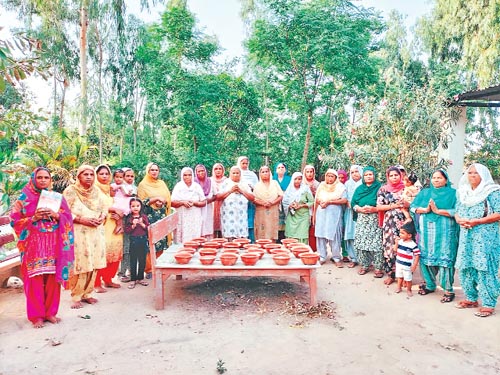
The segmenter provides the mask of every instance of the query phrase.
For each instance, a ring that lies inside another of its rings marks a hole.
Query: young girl
[[[123,190],[125,194],[129,197],[137,196],[137,186],[135,186],[135,176],[134,171],[130,168],[126,167],[121,169],[124,171],[124,177]]]
[[[121,193],[123,193],[126,197],[126,202],[125,206],[128,214],[129,206],[129,202],[131,197],[137,196],[137,187],[134,183],[135,179],[135,175],[133,170],[128,167],[124,167],[120,169],[124,172],[123,183],[119,183],[120,181],[119,176],[116,178],[119,179],[115,182],[120,189]],[[121,264],[121,271],[120,273],[122,282],[129,282],[130,278],[127,276],[127,272],[130,268],[129,246],[129,242],[128,235],[125,235],[124,240],[123,256]]]
[[[396,267],[395,276],[397,280],[397,287],[395,292],[398,293],[402,292],[403,280],[406,284],[407,294],[410,298],[412,295],[412,275],[415,271],[419,263],[420,251],[414,240],[414,237],[416,233],[414,224],[411,222],[403,225],[400,230],[399,238],[396,238],[395,248],[396,256]]]
[[[142,213],[143,205],[142,201],[138,198],[134,197],[130,199],[130,213],[125,218],[125,233],[129,235],[130,243],[129,251],[130,255],[130,280],[131,282],[128,287],[130,289],[134,289],[137,283],[147,287],[148,282],[144,280],[144,272],[148,247],[147,246],[147,229],[149,225],[148,219],[146,215]]]
[[[418,179],[417,175],[412,171],[411,173],[404,176],[403,180],[405,187],[402,194],[401,200],[403,203],[408,202],[408,204],[411,204],[420,190],[415,184]],[[405,220],[402,224],[408,223],[412,221],[408,208],[404,207],[401,210],[405,216]]]

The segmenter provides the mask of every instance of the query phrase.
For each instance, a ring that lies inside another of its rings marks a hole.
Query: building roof
[[[458,106],[481,107],[500,107],[500,85],[496,85],[480,90],[474,90],[459,94],[454,96],[450,102],[448,106]]]

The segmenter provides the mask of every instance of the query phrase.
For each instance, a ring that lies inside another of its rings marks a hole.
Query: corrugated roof
[[[453,98],[450,102],[449,106],[459,106],[482,107],[500,107],[500,85],[496,85],[484,89],[478,90],[474,90],[462,93],[455,96]]]

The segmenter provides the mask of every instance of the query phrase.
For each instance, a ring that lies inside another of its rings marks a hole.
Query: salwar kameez
[[[368,269],[372,264],[376,270],[381,270],[383,265],[384,260],[382,244],[382,228],[379,227],[378,222],[378,214],[376,213],[370,214],[358,213],[355,231],[354,247],[356,251],[358,260],[362,267],[363,268]]]

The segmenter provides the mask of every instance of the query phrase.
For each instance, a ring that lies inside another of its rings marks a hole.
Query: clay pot
[[[215,256],[217,253],[217,249],[209,248],[202,247],[204,248],[200,248],[199,252],[200,256]]]
[[[308,253],[311,251],[308,248],[296,247],[297,248],[293,248],[292,252],[296,258],[299,258],[299,255],[304,253]]]
[[[256,249],[261,249],[263,248],[259,245],[257,244],[253,244],[250,243],[242,245],[242,248],[247,249],[258,248]]]
[[[282,239],[281,242],[283,245],[287,246],[293,243],[298,243],[298,239],[292,238],[284,238],[286,239]]]
[[[291,243],[286,246],[291,250],[293,250],[295,248],[305,248],[303,247],[310,249],[310,247],[306,244],[301,243],[297,242],[298,243]]]
[[[207,239],[203,237],[196,237],[198,238],[194,238],[190,241],[192,242],[196,242],[199,243],[200,246],[204,244],[203,243],[207,242]]]
[[[274,241],[270,239],[257,239],[255,242],[260,245],[269,244],[270,244],[274,243]]]
[[[238,255],[233,253],[224,253],[220,255],[220,260],[223,266],[231,266],[235,264],[238,258]]]
[[[200,260],[201,264],[206,265],[212,265],[214,262],[216,258],[216,256],[214,255],[203,255],[205,256],[200,256]]]
[[[231,242],[226,242],[228,243],[223,243],[222,246],[224,248],[231,248],[235,249],[234,248],[238,249],[242,247],[241,246],[239,243]]]
[[[272,257],[276,265],[283,266],[287,265],[289,262],[291,257],[289,256],[291,255],[279,254],[274,254],[273,257]]]
[[[250,249],[246,252],[248,253],[252,253],[257,254],[259,255],[259,259],[262,259],[263,255],[264,257],[265,251],[261,249]]]
[[[199,242],[193,241],[188,241],[184,243],[183,242],[183,246],[187,248],[192,248],[196,250],[200,247],[200,246]]]
[[[173,255],[175,259],[178,264],[188,264],[190,261],[192,257],[192,254],[188,252],[184,251],[182,251],[177,253]]]
[[[290,252],[287,250],[283,248],[277,248],[275,249],[271,249],[270,248],[269,253],[273,255],[276,254],[281,254],[290,255]]]
[[[251,253],[244,253],[240,256],[243,263],[247,266],[252,266],[256,264],[259,259],[260,259],[259,254],[249,252]]]
[[[281,249],[283,248],[282,245],[274,243],[270,243],[272,244],[264,244],[263,247],[268,253],[271,253],[271,250],[274,249]]]
[[[182,247],[177,250],[177,253],[182,252],[188,252],[192,255],[197,251],[193,248],[186,247]]]
[[[225,238],[215,238],[210,241],[211,242],[215,242],[224,243],[229,241]]]
[[[222,251],[222,253],[228,253],[239,254],[239,249],[237,248],[223,248]]]
[[[311,252],[307,252],[305,253],[299,254],[299,257],[304,265],[314,265],[318,262],[319,258],[319,254]]]
[[[204,248],[211,248],[218,249],[222,247],[222,246],[221,242],[217,241],[208,241],[210,242],[205,242],[203,245]]]
[[[237,238],[233,240],[234,243],[238,243],[242,245],[249,244],[251,241],[249,239],[245,238]]]

